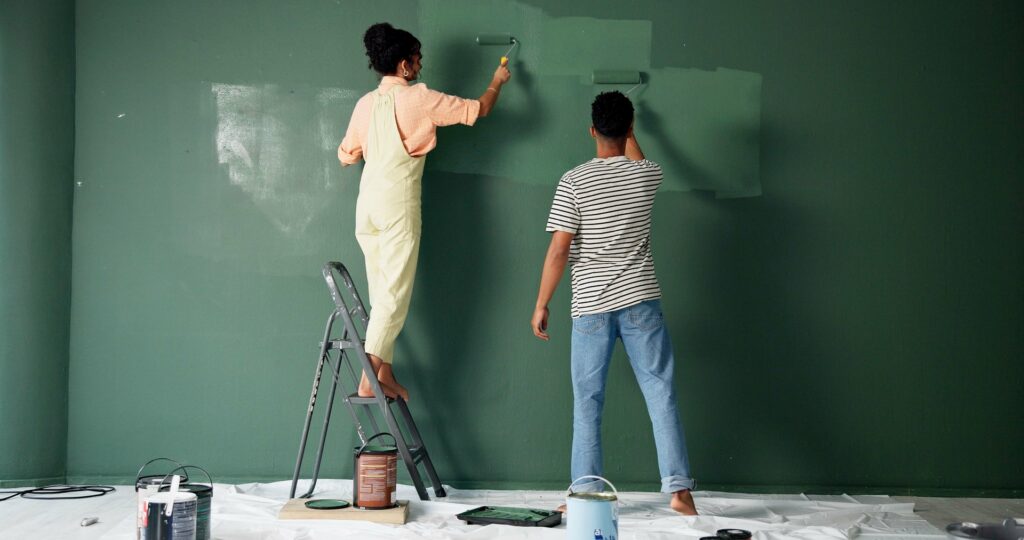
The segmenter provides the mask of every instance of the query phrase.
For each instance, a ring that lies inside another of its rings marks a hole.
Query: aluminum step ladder
[[[347,366],[347,374],[351,377],[353,392],[342,398],[351,415],[361,443],[382,432],[373,412],[378,411],[382,414],[389,433],[394,435],[399,454],[404,462],[421,500],[431,500],[419,471],[419,465],[423,466],[433,487],[435,497],[445,497],[446,493],[408,408],[407,403],[400,397],[387,399],[375,375],[361,337],[369,320],[369,316],[347,269],[340,262],[327,262],[321,270],[336,308],[328,317],[319,355],[290,490],[289,499],[295,496],[325,364],[332,381],[309,490],[300,498],[309,498],[314,491],[318,478],[335,398],[342,375],[342,363]],[[361,373],[366,373],[375,397],[359,397],[357,391]],[[341,338],[332,338],[332,330],[340,317],[344,327]],[[359,417],[358,411],[364,412],[373,431],[368,433]],[[339,288],[336,276],[340,277],[344,285],[344,292]],[[362,367],[358,371],[353,367],[353,360]],[[398,420],[399,416],[404,424],[404,431]],[[393,411],[398,408],[398,417]]]

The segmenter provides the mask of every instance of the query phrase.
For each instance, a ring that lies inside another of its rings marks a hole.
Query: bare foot
[[[557,507],[556,511],[566,515],[567,512],[567,508],[566,504],[561,504],[561,505]]]
[[[384,381],[381,380],[380,375],[383,366],[387,365],[378,357],[371,354],[367,354],[368,359],[370,360],[373,371],[386,397],[391,398],[396,398],[399,394],[395,388],[389,385]],[[375,397],[372,387],[364,371],[361,377],[357,390],[358,397]],[[390,373],[390,365],[388,369]]]
[[[371,384],[364,373],[361,378],[357,391],[358,397],[375,397]],[[396,398],[398,394],[395,389],[382,382],[378,381],[387,398]]]
[[[684,515],[691,516],[698,515],[690,490],[686,489],[673,493],[670,505],[672,509]]]
[[[378,372],[378,379],[382,384],[391,388],[408,403],[409,400],[409,394],[406,388],[397,382],[394,376],[391,364],[383,363]]]

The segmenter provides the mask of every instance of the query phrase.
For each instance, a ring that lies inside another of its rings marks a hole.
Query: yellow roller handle
[[[504,56],[502,56],[500,65],[502,66],[506,66],[508,63],[508,57]]]

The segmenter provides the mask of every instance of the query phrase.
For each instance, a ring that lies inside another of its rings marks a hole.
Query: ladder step
[[[348,396],[346,399],[349,403],[357,405],[374,405],[378,404],[376,397],[363,397],[358,395],[358,391]],[[386,399],[389,404],[395,401],[393,398],[387,397]]]
[[[348,349],[353,348],[353,343],[349,340],[345,340],[340,339],[336,340],[332,340],[328,342],[328,350],[337,350]],[[323,347],[323,341],[319,344]]]

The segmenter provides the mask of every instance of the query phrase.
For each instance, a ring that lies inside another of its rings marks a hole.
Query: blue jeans
[[[651,300],[611,312],[587,315],[574,319],[571,346],[571,368],[574,398],[573,432],[571,470],[573,480],[585,475],[602,475],[601,421],[607,375],[616,339],[622,338],[631,365],[644,396],[653,428],[663,492],[670,493],[693,487],[683,429],[678,415],[673,380],[674,359],[670,339],[664,323],[659,300]],[[599,482],[580,485],[580,492],[596,488]]]

